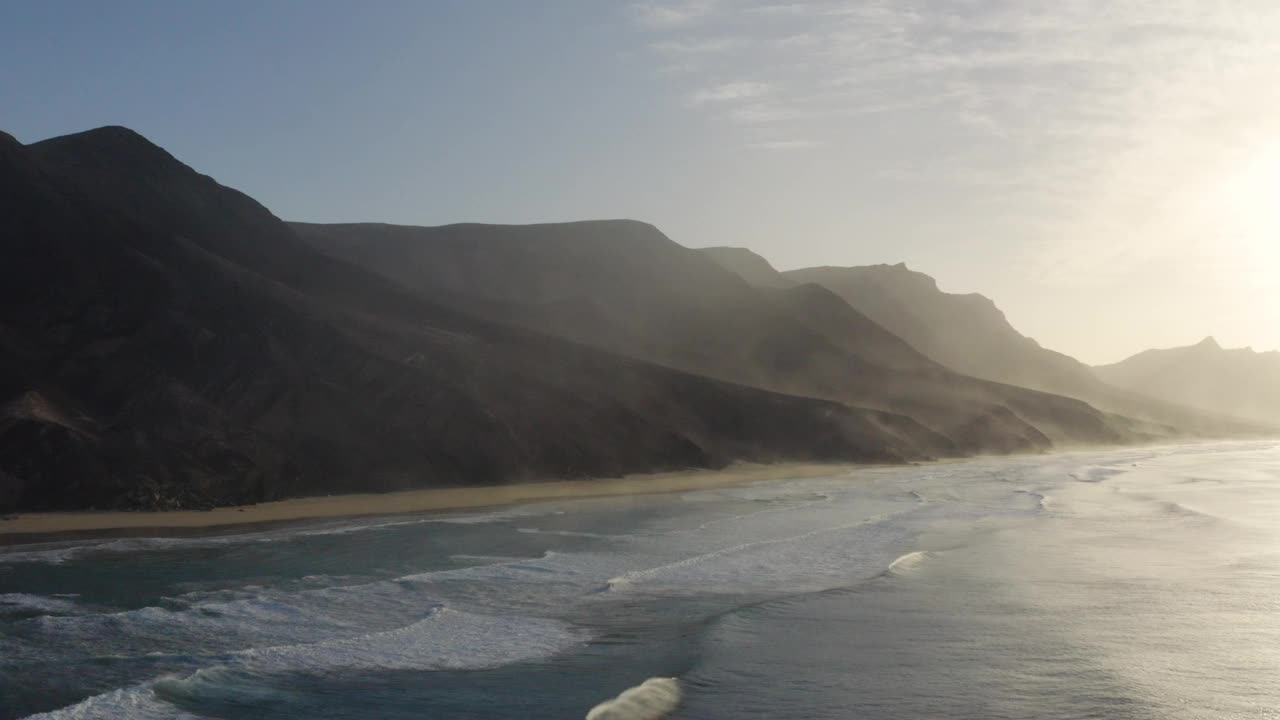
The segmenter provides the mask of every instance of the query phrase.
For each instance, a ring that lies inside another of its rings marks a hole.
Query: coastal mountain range
[[[1232,405],[1200,402],[1198,398],[1156,388],[1145,389],[1131,382],[1115,382],[1101,369],[1093,368],[1067,355],[1046,348],[1015,329],[992,300],[978,293],[958,294],[941,291],[935,279],[902,264],[847,267],[818,267],[779,272],[761,257],[743,248],[708,248],[701,251],[750,282],[763,287],[794,287],[810,283],[826,288],[853,307],[924,354],[951,369],[970,376],[1081,399],[1098,408],[1194,435],[1216,436],[1250,432],[1250,422],[1276,423],[1280,417],[1232,412]]]
[[[824,288],[808,285],[784,289],[756,288],[690,249],[678,245],[650,225],[625,220],[525,226],[460,225],[432,228],[379,225],[292,225],[301,237],[334,256],[374,271],[430,299],[484,315],[495,322],[519,326],[687,372],[798,396],[823,398],[911,417],[946,437],[958,453],[1046,450],[1053,443],[1122,442],[1130,428],[1122,419],[1109,417],[1079,401],[960,375],[931,360]]]
[[[1182,403],[1268,424],[1280,424],[1280,351],[1258,352],[1250,348],[1224,348],[1211,336],[1194,345],[1177,348],[1148,350],[1117,363],[1093,368],[1098,376],[1112,385],[1147,395],[1157,395]]]
[[[311,494],[592,476],[787,459],[899,461],[952,453],[950,441],[910,418],[699,377],[456,311],[313,249],[259,203],[196,172],[131,130],[107,128],[22,146],[7,136],[0,141],[0,363],[0,496],[8,509],[209,507]]]
[[[606,221],[527,226],[455,225],[437,228],[284,223],[258,202],[201,174],[130,129],[108,127],[25,145],[0,132],[0,510],[200,508],[327,493],[506,483],[789,460],[896,462],[1200,435],[1265,432],[1267,428],[1143,398],[1136,379],[1116,390],[1086,368],[1082,377],[1138,404],[1126,409],[1037,375],[1041,356],[1023,342],[1019,355],[962,357],[959,336],[930,344],[918,328],[940,322],[911,277],[892,283],[895,268],[874,271],[882,293],[850,288],[841,274],[760,272],[743,253],[684,249],[644,222]],[[1078,363],[1055,354],[1044,367],[1074,378]],[[1000,311],[975,300],[975,317]]]

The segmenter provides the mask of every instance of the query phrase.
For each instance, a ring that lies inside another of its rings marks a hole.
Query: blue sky
[[[686,246],[743,245],[785,267],[901,262],[935,275],[946,290],[989,294],[1020,329],[1054,348],[1100,363],[1152,346],[1186,345],[1212,333],[1225,345],[1280,346],[1280,69],[1280,5],[1269,0],[1063,0],[1051,4],[1004,0],[664,0],[656,2],[447,0],[348,2],[8,2],[0,33],[0,127],[26,142],[106,124],[132,126],[194,167],[252,195],[286,219],[437,224],[460,221],[527,222],[627,216],[651,221]]]

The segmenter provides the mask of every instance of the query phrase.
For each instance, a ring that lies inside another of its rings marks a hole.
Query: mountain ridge
[[[949,442],[903,416],[760,390],[670,370],[515,327],[493,324],[426,300],[381,278],[315,251],[258,202],[199,173],[135,133],[110,128],[26,145],[0,144],[0,455],[0,510],[197,508],[331,492],[358,492],[592,476],[787,459],[896,462],[954,453]]]
[[[935,278],[900,263],[849,267],[825,266],[776,273],[794,283],[808,282],[822,285],[932,359],[956,371],[991,380],[1081,399],[1099,408],[1154,424],[1151,431],[1205,437],[1266,433],[1275,428],[1258,426],[1255,420],[1237,418],[1152,397],[1104,382],[1090,367],[1065,354],[1050,350],[1017,331],[993,300],[978,293],[958,294],[941,291]]]
[[[686,248],[661,235],[640,243],[622,242],[637,226],[602,222],[521,226],[476,224],[423,227],[357,223],[335,224],[292,223],[300,236],[338,258],[358,264],[426,295],[504,323],[521,325],[673,368],[786,393],[822,398],[909,415],[975,453],[1049,447],[1050,442],[1116,442],[1129,431],[1081,402],[956,375],[928,358],[827,289],[812,283],[772,289],[753,286],[696,250]],[[642,232],[662,234],[646,224]]]
[[[5,134],[0,141],[0,510],[199,508],[317,494],[530,481],[785,460],[898,462],[981,453],[1035,452],[1066,444],[1119,443],[1168,436],[1164,428],[1099,411],[1081,400],[958,374],[928,356],[825,285],[789,279],[762,289],[703,253],[680,246],[649,223],[631,220],[511,225],[464,223],[434,228],[377,224],[321,225],[283,222],[254,199],[199,172],[127,127],[111,126],[25,145]]]
[[[1280,424],[1280,351],[1256,351],[1251,348],[1226,348],[1210,335],[1196,344],[1181,347],[1146,350],[1116,363],[1093,367],[1099,376],[1115,385],[1146,393],[1158,393],[1210,411],[1237,414],[1261,422]]]

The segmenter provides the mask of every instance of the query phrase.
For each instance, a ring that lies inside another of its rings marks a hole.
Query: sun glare
[[[1235,255],[1240,268],[1253,281],[1273,287],[1278,281],[1275,271],[1280,264],[1280,140],[1264,146],[1251,153],[1219,182],[1209,195],[1215,199],[1211,220],[1214,226],[1215,240],[1220,241],[1222,252]]]

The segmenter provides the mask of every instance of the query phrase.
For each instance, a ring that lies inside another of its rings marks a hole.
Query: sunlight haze
[[[8,0],[0,29],[0,720],[572,719],[601,720],[993,720],[1234,720],[1280,716],[1280,133],[1280,0]]]
[[[1113,362],[1145,348],[1188,345],[1212,334],[1224,346],[1280,347],[1280,98],[1280,6],[1268,0],[1229,2],[772,2],[689,0],[681,2],[297,3],[199,5],[54,3],[14,7],[24,33],[0,31],[0,88],[11,98],[40,86],[42,102],[4,106],[0,123],[24,143],[102,123],[132,126],[219,180],[248,192],[285,219],[325,222],[371,220],[433,225],[460,221],[525,222],[621,216],[649,221],[686,246],[736,245],[753,249],[781,268],[902,262],[936,277],[944,290],[990,296],[1020,331],[1089,363]],[[67,47],[53,62],[39,51],[53,44]]]

